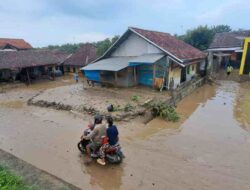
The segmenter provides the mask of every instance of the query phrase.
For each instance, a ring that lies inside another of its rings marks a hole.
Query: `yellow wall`
[[[250,43],[250,38],[245,38],[243,51],[241,63],[239,74],[242,75],[243,75],[244,68],[246,60],[247,53],[247,49],[250,48],[249,46],[248,48],[248,43]]]
[[[168,79],[169,83],[168,81],[169,84],[172,77],[174,78],[174,88],[176,88],[178,84],[179,85],[180,85],[181,75],[181,68],[179,67],[177,67],[175,68],[169,72],[169,81]]]

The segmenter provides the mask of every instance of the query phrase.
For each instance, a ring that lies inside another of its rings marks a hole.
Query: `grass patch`
[[[169,121],[176,122],[178,121],[180,117],[179,116],[173,107],[161,102],[157,103],[156,103],[149,105],[151,109],[152,115],[155,117],[161,117],[161,118],[166,120]]]
[[[140,97],[141,96],[133,95],[131,98],[132,101],[137,102],[139,101]]]
[[[11,173],[7,168],[0,165],[0,190],[34,190],[34,188],[28,186],[24,184],[24,183],[21,178]]]

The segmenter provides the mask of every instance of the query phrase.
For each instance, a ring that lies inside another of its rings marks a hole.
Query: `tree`
[[[102,41],[100,41],[96,43],[95,44],[97,48],[97,56],[100,56],[104,54],[114,43],[118,40],[119,36],[115,36],[112,38],[108,38]]]
[[[187,43],[201,50],[203,50],[207,49],[212,40],[212,39],[214,35],[212,30],[206,25],[204,26],[199,26],[196,28],[192,30],[188,30],[184,36],[183,35],[183,40]]]
[[[231,27],[228,25],[216,25],[218,26],[214,26],[210,29],[212,29],[214,34],[219,33],[225,32],[229,32],[232,31]]]
[[[225,32],[229,32],[231,31],[231,27],[227,25],[220,25],[209,27],[206,25],[204,26],[200,25],[198,27],[187,31],[186,34],[177,37],[177,38],[184,41],[189,44],[201,50],[203,50],[207,49],[212,41],[215,34],[218,33]]]
[[[119,36],[115,35],[117,36],[111,37],[113,38],[108,38],[104,40],[92,43],[96,46],[97,50],[97,56],[99,56],[103,55],[112,44],[116,42],[119,37]],[[60,52],[71,53],[75,53],[84,43],[71,44],[67,43],[69,44],[64,44],[60,46],[58,45],[50,45],[46,47],[41,48],[43,49],[56,50],[62,51]]]

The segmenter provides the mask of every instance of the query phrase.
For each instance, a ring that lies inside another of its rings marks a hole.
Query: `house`
[[[0,51],[10,51],[25,50],[32,49],[32,47],[29,43],[22,39],[14,39],[4,38],[0,38]]]
[[[89,43],[87,44],[82,45],[80,49],[75,53],[68,57],[63,63],[63,71],[66,72],[79,72],[81,67],[85,66],[92,62],[93,61],[97,58],[97,48],[92,44]]]
[[[170,79],[173,78],[175,88],[179,86],[184,82],[190,80],[197,75],[199,63],[204,61],[206,55],[199,50],[174,37],[167,33],[160,32],[141,29],[133,27],[129,27],[127,31],[99,58],[92,63],[86,66],[81,69],[88,80],[99,83],[117,86],[126,87],[138,85],[152,86],[155,87],[159,81],[167,88],[169,87]]]
[[[66,60],[73,54],[63,52],[58,50],[51,50],[52,53],[59,59],[59,63],[56,67],[56,70],[60,72],[62,73],[60,74],[64,74],[64,66],[63,64],[65,61]]]
[[[250,77],[250,37],[246,37],[248,38],[245,38],[244,42],[244,46],[243,51],[241,63],[240,70],[239,74],[242,75],[249,75]]]
[[[242,56],[244,39],[247,37],[250,37],[250,30],[246,30],[244,31],[224,32],[215,34],[214,38],[212,42],[207,50],[208,54],[208,58],[210,70],[213,72],[217,72],[220,68],[224,68],[229,64],[238,69],[240,66]]]
[[[22,50],[20,51],[0,51],[0,81],[17,80],[25,81],[30,83],[33,79],[51,76],[53,77],[53,70],[55,69],[56,65],[60,63],[60,59],[56,56],[50,51],[46,50]]]

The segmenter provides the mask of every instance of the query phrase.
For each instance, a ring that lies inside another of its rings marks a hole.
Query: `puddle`
[[[239,90],[236,99],[236,103],[234,110],[234,114],[239,123],[241,124],[242,128],[248,131],[250,131],[250,84],[248,83],[243,83],[245,84],[241,84],[241,88]]]
[[[178,108],[177,106],[176,110],[180,117],[180,120],[177,122],[169,122],[164,120],[160,118],[156,118],[151,121],[143,127],[136,133],[134,139],[138,138],[144,140],[151,137],[152,136],[163,130],[167,130],[169,135],[170,134],[175,134],[181,131],[182,129],[182,124],[195,112],[197,108],[201,106],[201,107],[205,106],[206,102],[214,97],[216,92],[216,86],[206,85],[196,90],[195,92],[188,96],[178,103]]]

